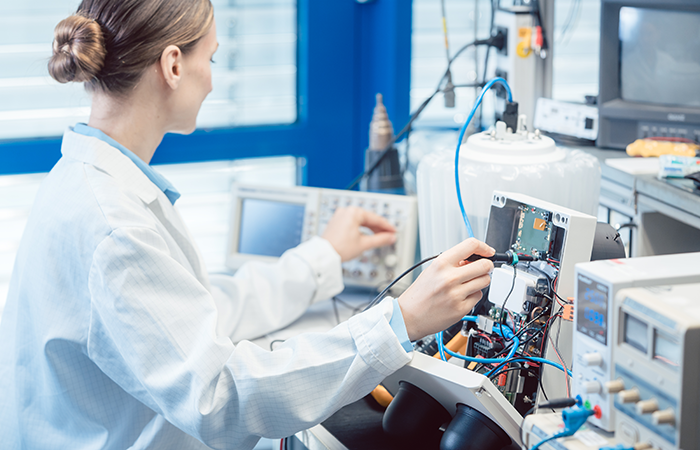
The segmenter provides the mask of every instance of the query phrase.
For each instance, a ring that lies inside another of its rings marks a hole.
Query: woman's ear
[[[162,71],[164,79],[170,88],[174,90],[178,88],[182,78],[182,51],[177,46],[169,45],[163,51],[160,60],[160,67]]]

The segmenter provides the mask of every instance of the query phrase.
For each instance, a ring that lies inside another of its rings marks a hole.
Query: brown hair
[[[158,61],[165,47],[176,44],[184,54],[190,51],[200,39],[208,33],[214,20],[213,7],[210,0],[83,0],[75,14],[62,21],[56,26],[52,57],[48,65],[50,75],[59,82],[85,82],[88,90],[100,90],[114,94],[122,94],[135,86],[146,68]]]

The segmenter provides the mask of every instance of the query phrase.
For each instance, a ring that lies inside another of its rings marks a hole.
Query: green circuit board
[[[523,204],[520,208],[520,215],[516,237],[516,240],[512,247],[515,252],[524,254],[541,256],[546,256],[549,251],[552,232],[551,213],[548,211]]]

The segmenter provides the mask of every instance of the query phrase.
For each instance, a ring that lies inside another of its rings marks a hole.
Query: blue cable
[[[520,357],[513,358],[513,360],[508,362],[515,362],[526,361],[524,362],[532,361],[537,362],[555,367],[563,372],[566,372],[571,378],[572,374],[571,371],[565,368],[561,365],[552,361],[543,358],[530,356]],[[487,378],[498,372],[502,367],[497,367],[490,372],[486,374]]]
[[[540,448],[540,446],[547,442],[557,439],[561,437],[565,437],[567,435],[563,432],[562,432],[555,434],[548,437],[542,440],[532,447],[531,446],[530,450],[536,450]]]
[[[564,426],[563,430],[543,439],[535,445],[530,448],[530,450],[536,450],[540,448],[540,446],[547,442],[563,437],[573,436],[583,425],[591,415],[594,415],[594,411],[577,405],[562,411],[562,417]]]
[[[488,363],[501,363],[513,357],[519,346],[519,340],[513,333],[509,327],[505,326],[502,330],[493,329],[494,333],[500,334],[504,337],[513,341],[513,345],[507,357],[503,358],[489,358],[491,359],[469,357],[452,351],[448,349],[444,346],[442,332],[438,332],[435,336],[437,341],[440,357],[443,361],[447,361],[446,354],[456,358],[471,362]],[[477,316],[465,316],[461,319],[464,321],[476,322],[478,320]]]
[[[503,85],[507,92],[507,96],[508,102],[512,102],[512,94],[509,86],[506,80],[500,77],[496,77],[488,82],[483,88],[474,105],[466,121],[462,127],[459,135],[455,157],[455,179],[457,195],[458,200],[462,216],[468,232],[469,237],[474,237],[474,235],[462,201],[459,179],[459,155],[460,149],[465,132],[476,111],[481,103],[486,92],[496,83]]]
[[[509,354],[506,358],[483,358],[469,357],[452,351],[440,344],[440,341],[438,341],[438,347],[441,351],[441,359],[442,357],[442,352],[446,353],[451,356],[460,359],[470,362],[487,363],[485,364],[496,363],[501,363],[512,357],[516,350],[519,345],[519,339],[514,337],[513,340],[513,347]]]
[[[572,372],[559,364],[543,358],[529,356],[520,358],[514,358],[516,352],[520,344],[519,339],[507,325],[501,329],[494,328],[493,332],[513,341],[512,347],[508,355],[504,358],[482,358],[470,357],[451,351],[444,346],[443,339],[443,332],[438,332],[435,336],[437,342],[440,357],[443,361],[447,361],[446,355],[447,355],[470,362],[475,362],[489,364],[502,364],[506,362],[532,361],[553,366],[566,373],[572,377]],[[477,322],[478,316],[465,316],[461,319],[464,321]],[[498,372],[503,366],[498,366],[485,375],[489,377]]]
[[[443,342],[443,332],[441,331],[437,333],[436,333],[435,337],[438,343],[438,346],[440,357],[443,361],[447,361],[447,359],[445,355],[445,350]]]

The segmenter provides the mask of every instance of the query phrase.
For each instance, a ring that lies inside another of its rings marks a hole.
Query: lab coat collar
[[[92,165],[108,174],[130,189],[143,201],[147,204],[151,204],[161,195],[167,200],[164,193],[126,156],[122,152],[96,137],[87,136],[74,132],[69,127],[64,134],[61,151],[63,156]]]

